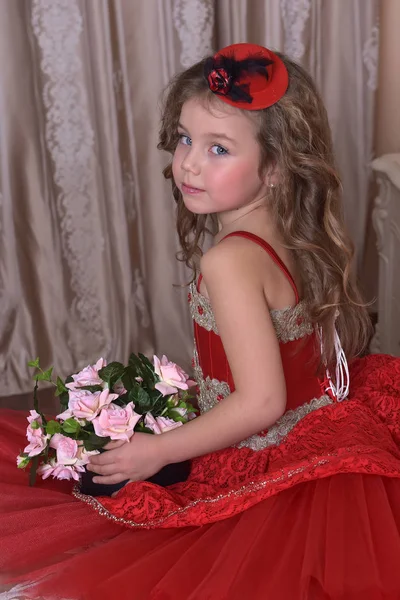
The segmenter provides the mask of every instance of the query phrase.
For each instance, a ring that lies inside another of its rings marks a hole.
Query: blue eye
[[[190,137],[184,134],[179,134],[179,139],[180,143],[184,144],[185,145],[191,145],[192,141]]]
[[[211,150],[212,153],[216,155],[221,156],[228,154],[228,151],[223,147],[220,145],[216,144],[212,146],[212,150],[214,148],[217,150],[215,151]]]

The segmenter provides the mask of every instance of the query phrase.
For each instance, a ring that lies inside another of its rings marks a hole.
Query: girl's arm
[[[267,268],[276,269],[274,264],[265,261],[265,254],[241,239],[231,238],[209,250],[202,260],[201,269],[216,321],[235,384],[235,391],[208,412],[179,428],[160,436],[158,441],[167,462],[177,462],[227,447],[271,426],[284,413],[286,401],[286,390],[278,340],[271,319],[264,293],[264,284]]]
[[[116,483],[128,479],[132,481],[147,479],[167,464],[182,461],[227,447],[271,426],[284,413],[286,401],[286,389],[278,341],[273,327],[263,289],[263,285],[270,267],[272,284],[274,266],[259,249],[238,238],[230,238],[208,251],[202,260],[201,268],[219,331],[235,383],[235,391],[208,412],[187,423],[183,426],[161,435],[152,435],[141,433],[134,434],[129,443],[119,441],[108,444],[108,452],[91,457],[88,469],[98,474],[94,481],[106,484]]]

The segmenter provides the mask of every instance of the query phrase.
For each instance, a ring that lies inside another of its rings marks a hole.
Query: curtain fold
[[[44,365],[52,365],[63,376],[104,355],[110,360],[126,360],[130,351],[165,354],[189,369],[192,346],[192,331],[186,299],[190,272],[174,258],[178,248],[172,192],[161,172],[169,158],[157,150],[161,95],[170,77],[219,47],[244,40],[284,51],[304,65],[315,78],[326,103],[332,126],[339,168],[344,182],[346,219],[356,245],[359,259],[363,255],[368,211],[369,165],[373,152],[373,118],[378,69],[379,13],[383,0],[171,0],[21,0],[0,0],[0,227],[0,396],[31,391],[31,376],[26,361],[39,355]]]

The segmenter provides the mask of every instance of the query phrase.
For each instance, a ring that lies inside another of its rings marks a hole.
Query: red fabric
[[[244,72],[237,83],[246,86],[248,94],[253,98],[251,103],[232,99],[229,94],[225,91],[218,93],[218,97],[224,102],[233,106],[246,110],[258,110],[267,108],[277,102],[285,93],[288,87],[289,79],[287,70],[282,60],[274,53],[270,50],[259,45],[244,43],[238,43],[224,48],[214,55],[216,72],[214,71],[209,79],[210,90],[215,91],[214,79],[213,75],[218,78],[223,77],[224,80],[228,74],[224,69],[219,68],[218,57],[222,56],[234,58],[237,61],[245,60],[252,56],[262,57],[272,61],[272,64],[266,67],[268,78],[255,72]]]
[[[384,356],[372,356],[355,362],[352,368],[352,399],[320,409],[302,420],[281,445],[259,452],[230,449],[196,460],[189,481],[164,490],[147,483],[130,484],[114,499],[101,500],[117,516],[149,519],[191,502],[192,498],[213,500],[198,504],[151,530],[123,526],[104,516],[71,495],[71,485],[61,482],[39,482],[35,488],[28,488],[26,473],[15,469],[15,456],[24,445],[25,416],[15,411],[1,411],[0,503],[0,528],[2,549],[0,563],[3,580],[42,580],[26,592],[32,599],[42,595],[57,598],[105,599],[114,598],[193,600],[213,599],[272,598],[280,600],[314,599],[321,600],[394,600],[400,598],[400,423],[399,415],[400,360]],[[221,490],[237,490],[249,484],[249,493],[217,501]],[[254,483],[270,480],[270,488],[256,490]]]
[[[98,502],[87,496],[72,495],[72,484],[56,481],[41,481],[33,488],[28,487],[26,472],[16,469],[16,457],[25,445],[26,415],[11,410],[0,413],[0,585],[27,585],[26,591],[14,591],[10,597],[37,597],[94,600],[117,598],[121,600],[169,599],[174,600],[265,600],[400,600],[400,359],[375,355],[352,363],[350,399],[320,408],[303,417],[278,445],[256,452],[246,448],[229,448],[194,460],[188,481],[164,489],[146,482],[129,483],[115,498],[100,498]],[[293,408],[321,394],[312,359],[316,345],[311,335],[299,349],[300,341],[280,345],[288,390],[288,408]],[[229,368],[219,337],[196,327],[202,367],[212,377],[229,378]]]
[[[280,345],[282,364],[285,376],[287,397],[287,409],[294,409],[308,401],[325,393],[325,386],[323,380],[316,375],[319,364],[319,358],[317,354],[318,347],[315,335],[311,335],[306,338],[291,341]],[[194,329],[195,339],[204,378],[208,377],[217,379],[228,383],[231,391],[235,389],[233,378],[224,350],[221,338],[212,331],[208,331],[194,322]],[[298,291],[293,278],[286,266],[279,257],[275,251],[266,241],[252,233],[244,231],[237,231],[229,234],[222,239],[235,236],[249,239],[263,248],[285,275],[295,294],[296,303],[300,302]],[[199,291],[202,278],[200,273],[197,284],[197,290]]]

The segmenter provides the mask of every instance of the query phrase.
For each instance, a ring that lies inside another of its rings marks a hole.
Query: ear
[[[278,186],[280,181],[280,175],[278,167],[276,163],[273,163],[266,168],[265,173],[263,179],[264,184],[268,187],[272,188]]]

